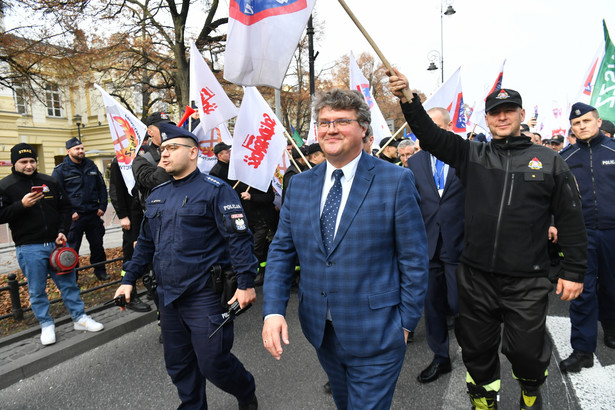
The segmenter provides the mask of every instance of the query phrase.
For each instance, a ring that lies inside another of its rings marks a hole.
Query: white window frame
[[[20,114],[25,115],[29,114],[29,100],[28,93],[26,89],[21,81],[15,81],[13,84],[13,93],[15,105],[16,112]]]
[[[57,84],[50,83],[45,86],[45,99],[47,112],[47,116],[50,117],[59,118],[63,117],[63,113],[60,88]]]

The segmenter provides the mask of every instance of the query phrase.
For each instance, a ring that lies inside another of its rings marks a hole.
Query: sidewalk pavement
[[[142,300],[152,306],[152,311],[145,313],[139,313],[128,310],[121,312],[116,306],[96,306],[85,311],[96,320],[104,324],[105,328],[100,332],[81,332],[73,330],[73,324],[69,315],[56,319],[56,332],[57,342],[49,346],[43,346],[40,341],[40,326],[35,326],[22,332],[0,339],[0,389],[6,388],[24,378],[30,377],[41,371],[45,370],[58,364],[69,358],[73,357],[106,343],[122,335],[137,329],[156,320],[155,306],[152,301],[148,301],[142,296]],[[0,251],[0,275],[20,269],[15,258],[15,247],[6,247]],[[105,249],[119,247],[122,242],[122,232],[119,226],[107,227],[104,239]],[[90,254],[88,241],[84,239],[80,251],[80,255]]]
[[[42,371],[50,368],[66,360],[79,355],[135,330],[156,320],[156,309],[154,303],[146,298],[144,294],[140,294],[141,300],[153,307],[150,312],[142,313],[127,310],[123,312],[115,306],[98,306],[85,310],[93,319],[104,324],[104,330],[97,332],[74,331],[72,318],[68,315],[55,320],[57,341],[54,345],[43,346],[40,341],[40,327],[36,326],[19,333],[0,339],[0,389],[4,389],[21,380],[32,376]]]

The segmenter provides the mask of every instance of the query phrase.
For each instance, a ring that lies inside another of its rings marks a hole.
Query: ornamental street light
[[[441,81],[444,82],[444,62],[443,39],[443,34],[444,16],[449,16],[455,14],[456,12],[452,6],[453,0],[441,0],[441,11],[440,15],[441,19],[441,46],[439,55],[440,59]],[[437,70],[438,68],[434,60],[430,59],[430,64],[427,71]],[[431,51],[430,54],[431,55],[433,51]],[[446,9],[444,8],[446,4]]]

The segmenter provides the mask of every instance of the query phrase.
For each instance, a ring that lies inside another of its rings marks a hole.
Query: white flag
[[[358,90],[363,96],[370,109],[371,115],[371,123],[374,139],[374,145],[378,146],[381,140],[391,138],[392,134],[377,104],[376,100],[372,97],[372,93],[370,89],[369,83],[361,71],[351,51],[350,56],[350,88]]]
[[[215,155],[213,150],[214,146],[220,142],[223,142],[229,145],[232,145],[232,137],[225,123],[221,124],[207,132],[204,132],[200,122],[193,132],[197,137],[199,141],[199,150],[197,162],[197,165],[200,171],[204,173],[209,173],[217,161],[217,157]]]
[[[246,86],[255,86],[259,85],[268,86],[280,89],[289,64],[308,21],[316,0],[230,0],[230,4],[228,28],[224,67],[224,78],[231,82]]]
[[[256,88],[252,87],[246,87],[235,127],[229,167],[229,179],[238,180],[265,193],[268,189],[277,166],[283,153],[286,149],[286,139],[284,135],[285,130],[281,123]]]
[[[458,68],[448,80],[428,99],[423,104],[424,109],[428,110],[435,107],[445,108],[449,112],[452,123],[452,131],[466,138],[466,123],[462,88],[461,81],[460,68]]]
[[[95,83],[94,87],[101,92],[106,111],[111,136],[114,146],[117,159],[124,181],[129,193],[131,192],[135,184],[134,177],[132,171],[132,163],[137,154],[146,135],[147,127],[99,86]]]
[[[319,141],[318,136],[318,127],[315,123],[316,119],[315,121],[314,113],[312,113],[310,119],[306,144],[309,145],[320,142]]]
[[[599,70],[605,54],[605,42],[603,38],[600,44],[593,57],[585,75],[583,85],[575,100],[575,101],[590,104],[592,92],[598,75]]]
[[[194,43],[191,44],[190,67],[190,98],[196,101],[200,116],[200,123],[206,133],[218,125],[236,116],[238,109],[228,97],[220,84],[204,60]]]

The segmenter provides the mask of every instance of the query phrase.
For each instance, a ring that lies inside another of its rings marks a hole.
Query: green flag
[[[615,122],[615,47],[610,38],[608,30],[604,19],[603,24],[605,40],[605,54],[603,59],[592,91],[590,104],[598,109],[601,118]]]
[[[295,128],[291,125],[291,129],[293,132],[292,137],[298,147],[302,147],[304,143],[304,141],[299,134]]]

